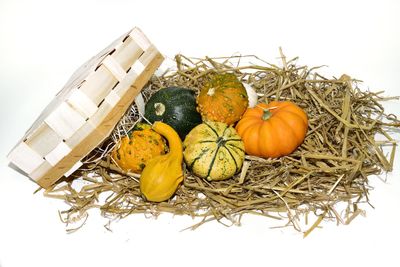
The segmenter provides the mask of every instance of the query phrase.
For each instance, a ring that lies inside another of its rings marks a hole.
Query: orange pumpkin
[[[197,98],[198,110],[204,121],[209,121],[222,122],[231,125],[239,120],[248,106],[248,97],[247,92],[244,86],[237,78],[235,74],[231,73],[227,73],[223,74],[215,74],[211,79],[201,90]]]
[[[306,113],[294,103],[286,101],[282,102],[274,101],[268,104],[262,103],[257,104],[254,108],[248,108],[241,119],[236,126],[236,130],[243,140],[245,147],[246,154],[267,158],[275,158],[287,155],[291,153],[303,142],[307,132],[308,122]]]

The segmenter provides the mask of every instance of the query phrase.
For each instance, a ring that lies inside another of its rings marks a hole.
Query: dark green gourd
[[[145,106],[145,116],[150,122],[161,121],[171,126],[179,135],[182,141],[191,129],[202,122],[201,116],[196,109],[196,97],[194,91],[186,88],[174,87],[170,87],[161,89],[152,95]]]

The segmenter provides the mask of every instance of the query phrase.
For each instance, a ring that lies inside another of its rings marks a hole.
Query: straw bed
[[[324,218],[333,218],[340,223],[347,224],[362,211],[356,206],[361,202],[368,202],[368,176],[392,170],[396,147],[396,143],[390,131],[399,127],[400,123],[396,116],[385,114],[381,101],[392,99],[383,97],[381,92],[376,93],[363,91],[358,88],[358,82],[343,74],[339,79],[334,78],[328,79],[316,73],[317,68],[296,65],[296,59],[287,61],[282,53],[282,67],[269,64],[254,56],[240,56],[196,59],[179,55],[175,57],[176,67],[158,76],[154,76],[142,92],[146,100],[161,87],[178,86],[190,88],[197,92],[213,73],[234,72],[242,82],[252,85],[259,96],[259,102],[268,102],[274,100],[289,100],[294,102],[305,110],[309,119],[308,133],[303,144],[291,155],[277,159],[269,159],[247,156],[241,173],[230,179],[223,181],[208,182],[193,175],[186,169],[184,182],[172,200],[158,204],[145,202],[140,195],[138,175],[124,172],[115,165],[110,158],[110,151],[119,139],[130,130],[141,117],[135,103],[122,119],[110,137],[86,158],[86,164],[67,181],[64,181],[45,191],[45,195],[64,199],[71,208],[60,213],[66,224],[85,219],[90,208],[99,208],[104,216],[111,219],[120,218],[136,213],[157,215],[164,212],[204,218],[191,227],[195,228],[207,221],[216,220],[225,224],[227,220],[234,224],[239,224],[242,214],[256,214],[276,218],[288,218],[288,224],[302,232],[296,220],[310,212],[316,214],[318,218],[303,235],[308,235]],[[335,210],[336,203],[346,203],[347,207],[344,212]],[[378,134],[380,139],[376,141]],[[388,147],[390,153],[386,153]]]

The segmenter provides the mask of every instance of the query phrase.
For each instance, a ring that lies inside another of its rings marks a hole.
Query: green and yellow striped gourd
[[[224,123],[207,121],[201,124],[192,129],[186,137],[184,141],[184,152],[183,152],[185,163],[194,174],[210,181],[213,180],[223,180],[231,177],[240,171],[244,160],[244,144],[234,128]]]

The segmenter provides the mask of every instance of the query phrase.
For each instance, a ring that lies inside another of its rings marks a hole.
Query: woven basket
[[[44,188],[48,188],[63,176],[68,176],[82,165],[81,160],[107,137],[155,71],[163,61],[163,57],[156,48],[138,28],[134,28],[119,38],[87,62],[76,71],[64,87],[56,96],[8,155],[11,165],[17,168]]]

